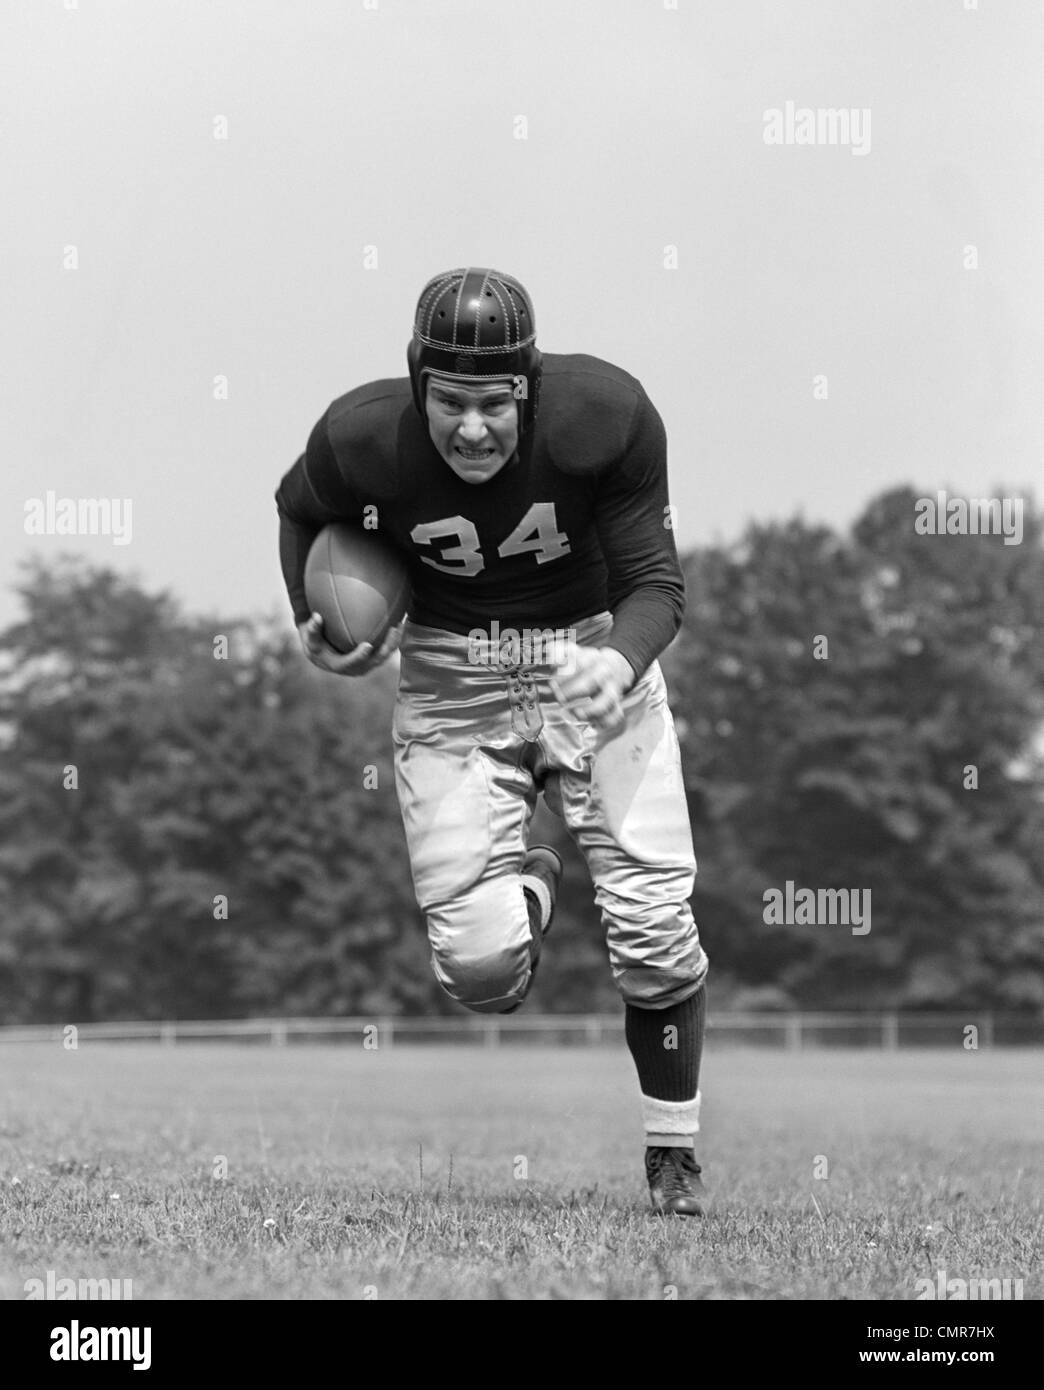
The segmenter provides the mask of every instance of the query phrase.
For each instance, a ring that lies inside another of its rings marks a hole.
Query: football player
[[[473,1011],[510,1013],[527,997],[552,920],[562,864],[554,849],[526,844],[538,792],[565,823],[590,870],[640,1087],[648,1185],[656,1211],[701,1215],[701,1170],[695,1158],[707,962],[689,904],[696,869],[676,735],[657,658],[678,631],[686,597],[670,521],[664,425],[640,383],[620,368],[590,355],[539,353],[531,298],[516,278],[473,266],[436,275],[421,292],[407,354],[408,377],[373,381],[332,402],[277,491],[282,569],[305,653],[320,669],[346,676],[364,675],[401,645],[401,667],[393,724],[397,788],[417,900],[427,923],[435,975],[452,998]],[[321,616],[310,613],[302,580],[309,547],[323,525],[375,517],[382,536],[407,556],[412,578],[411,612],[376,652],[365,643],[344,656],[324,641]]]

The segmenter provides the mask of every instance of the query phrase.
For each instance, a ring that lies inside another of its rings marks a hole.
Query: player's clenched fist
[[[303,650],[310,661],[322,670],[346,676],[363,676],[384,662],[400,645],[405,619],[396,626],[390,629],[380,649],[375,652],[371,643],[361,643],[349,653],[342,653],[326,642],[322,635],[323,620],[320,614],[314,612],[307,621],[298,624]]]
[[[563,701],[573,706],[580,716],[596,727],[609,730],[619,727],[624,721],[623,697],[635,682],[636,675],[628,660],[615,648],[571,646],[567,660],[552,679],[552,684]]]

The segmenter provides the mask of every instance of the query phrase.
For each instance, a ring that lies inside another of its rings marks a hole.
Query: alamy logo
[[[130,544],[132,527],[132,503],[130,498],[59,498],[53,490],[48,490],[44,498],[29,498],[24,505],[25,516],[24,529],[28,535],[110,535],[115,545]]]
[[[526,628],[501,627],[499,621],[494,618],[488,631],[475,628],[468,632],[468,664],[507,668],[541,666],[555,667],[557,675],[571,674],[575,667],[576,629]]]
[[[768,925],[850,925],[852,935],[865,935],[871,931],[871,889],[823,889],[797,888],[794,881],[787,880],[783,890],[772,888],[763,893],[763,920]]]
[[[50,1359],[54,1361],[129,1361],[133,1363],[133,1370],[148,1370],[151,1366],[151,1327],[103,1327],[83,1326],[75,1318],[67,1328],[59,1326],[52,1329]]]
[[[131,1301],[132,1295],[132,1279],[82,1278],[57,1277],[55,1270],[47,1270],[45,1279],[35,1278],[26,1279],[23,1286],[27,1301],[38,1300],[102,1300]]]
[[[871,108],[817,108],[799,107],[789,99],[783,108],[768,108],[763,113],[763,140],[766,145],[848,146],[852,154],[861,156],[869,153],[871,148]]]
[[[923,497],[916,500],[914,530],[919,535],[1003,535],[1005,545],[1019,545],[1023,537],[1023,514],[1024,498],[971,498],[949,497],[945,491],[939,491],[935,498]]]
[[[938,1270],[935,1281],[929,1278],[916,1279],[916,1299],[921,1300],[933,1299],[944,1300],[1023,1300],[1023,1280],[1010,1278],[978,1279],[947,1278],[947,1270]]]

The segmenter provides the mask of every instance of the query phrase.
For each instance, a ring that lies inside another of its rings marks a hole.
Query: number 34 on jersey
[[[422,554],[420,558],[426,564],[443,573],[472,577],[482,572],[486,564],[475,525],[464,516],[456,516],[416,525],[409,534],[418,547],[429,547],[438,553],[438,560]],[[570,543],[565,533],[558,530],[554,502],[538,502],[529,507],[522,519],[497,548],[497,555],[502,558],[533,552],[537,564],[544,564],[570,553]],[[453,543],[436,545],[444,541]]]

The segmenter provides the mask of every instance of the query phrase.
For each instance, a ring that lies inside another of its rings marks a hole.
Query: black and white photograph
[[[753,1370],[979,1363],[1013,1376],[1026,1304],[1041,1297],[1044,1215],[1044,7],[1032,0],[11,0],[4,15],[0,630],[0,1290],[4,1327],[40,1373],[88,1362],[186,1380],[220,1329],[264,1372],[266,1343],[315,1327],[364,1327],[397,1302],[709,1302]],[[778,1359],[784,1334],[819,1360]]]

